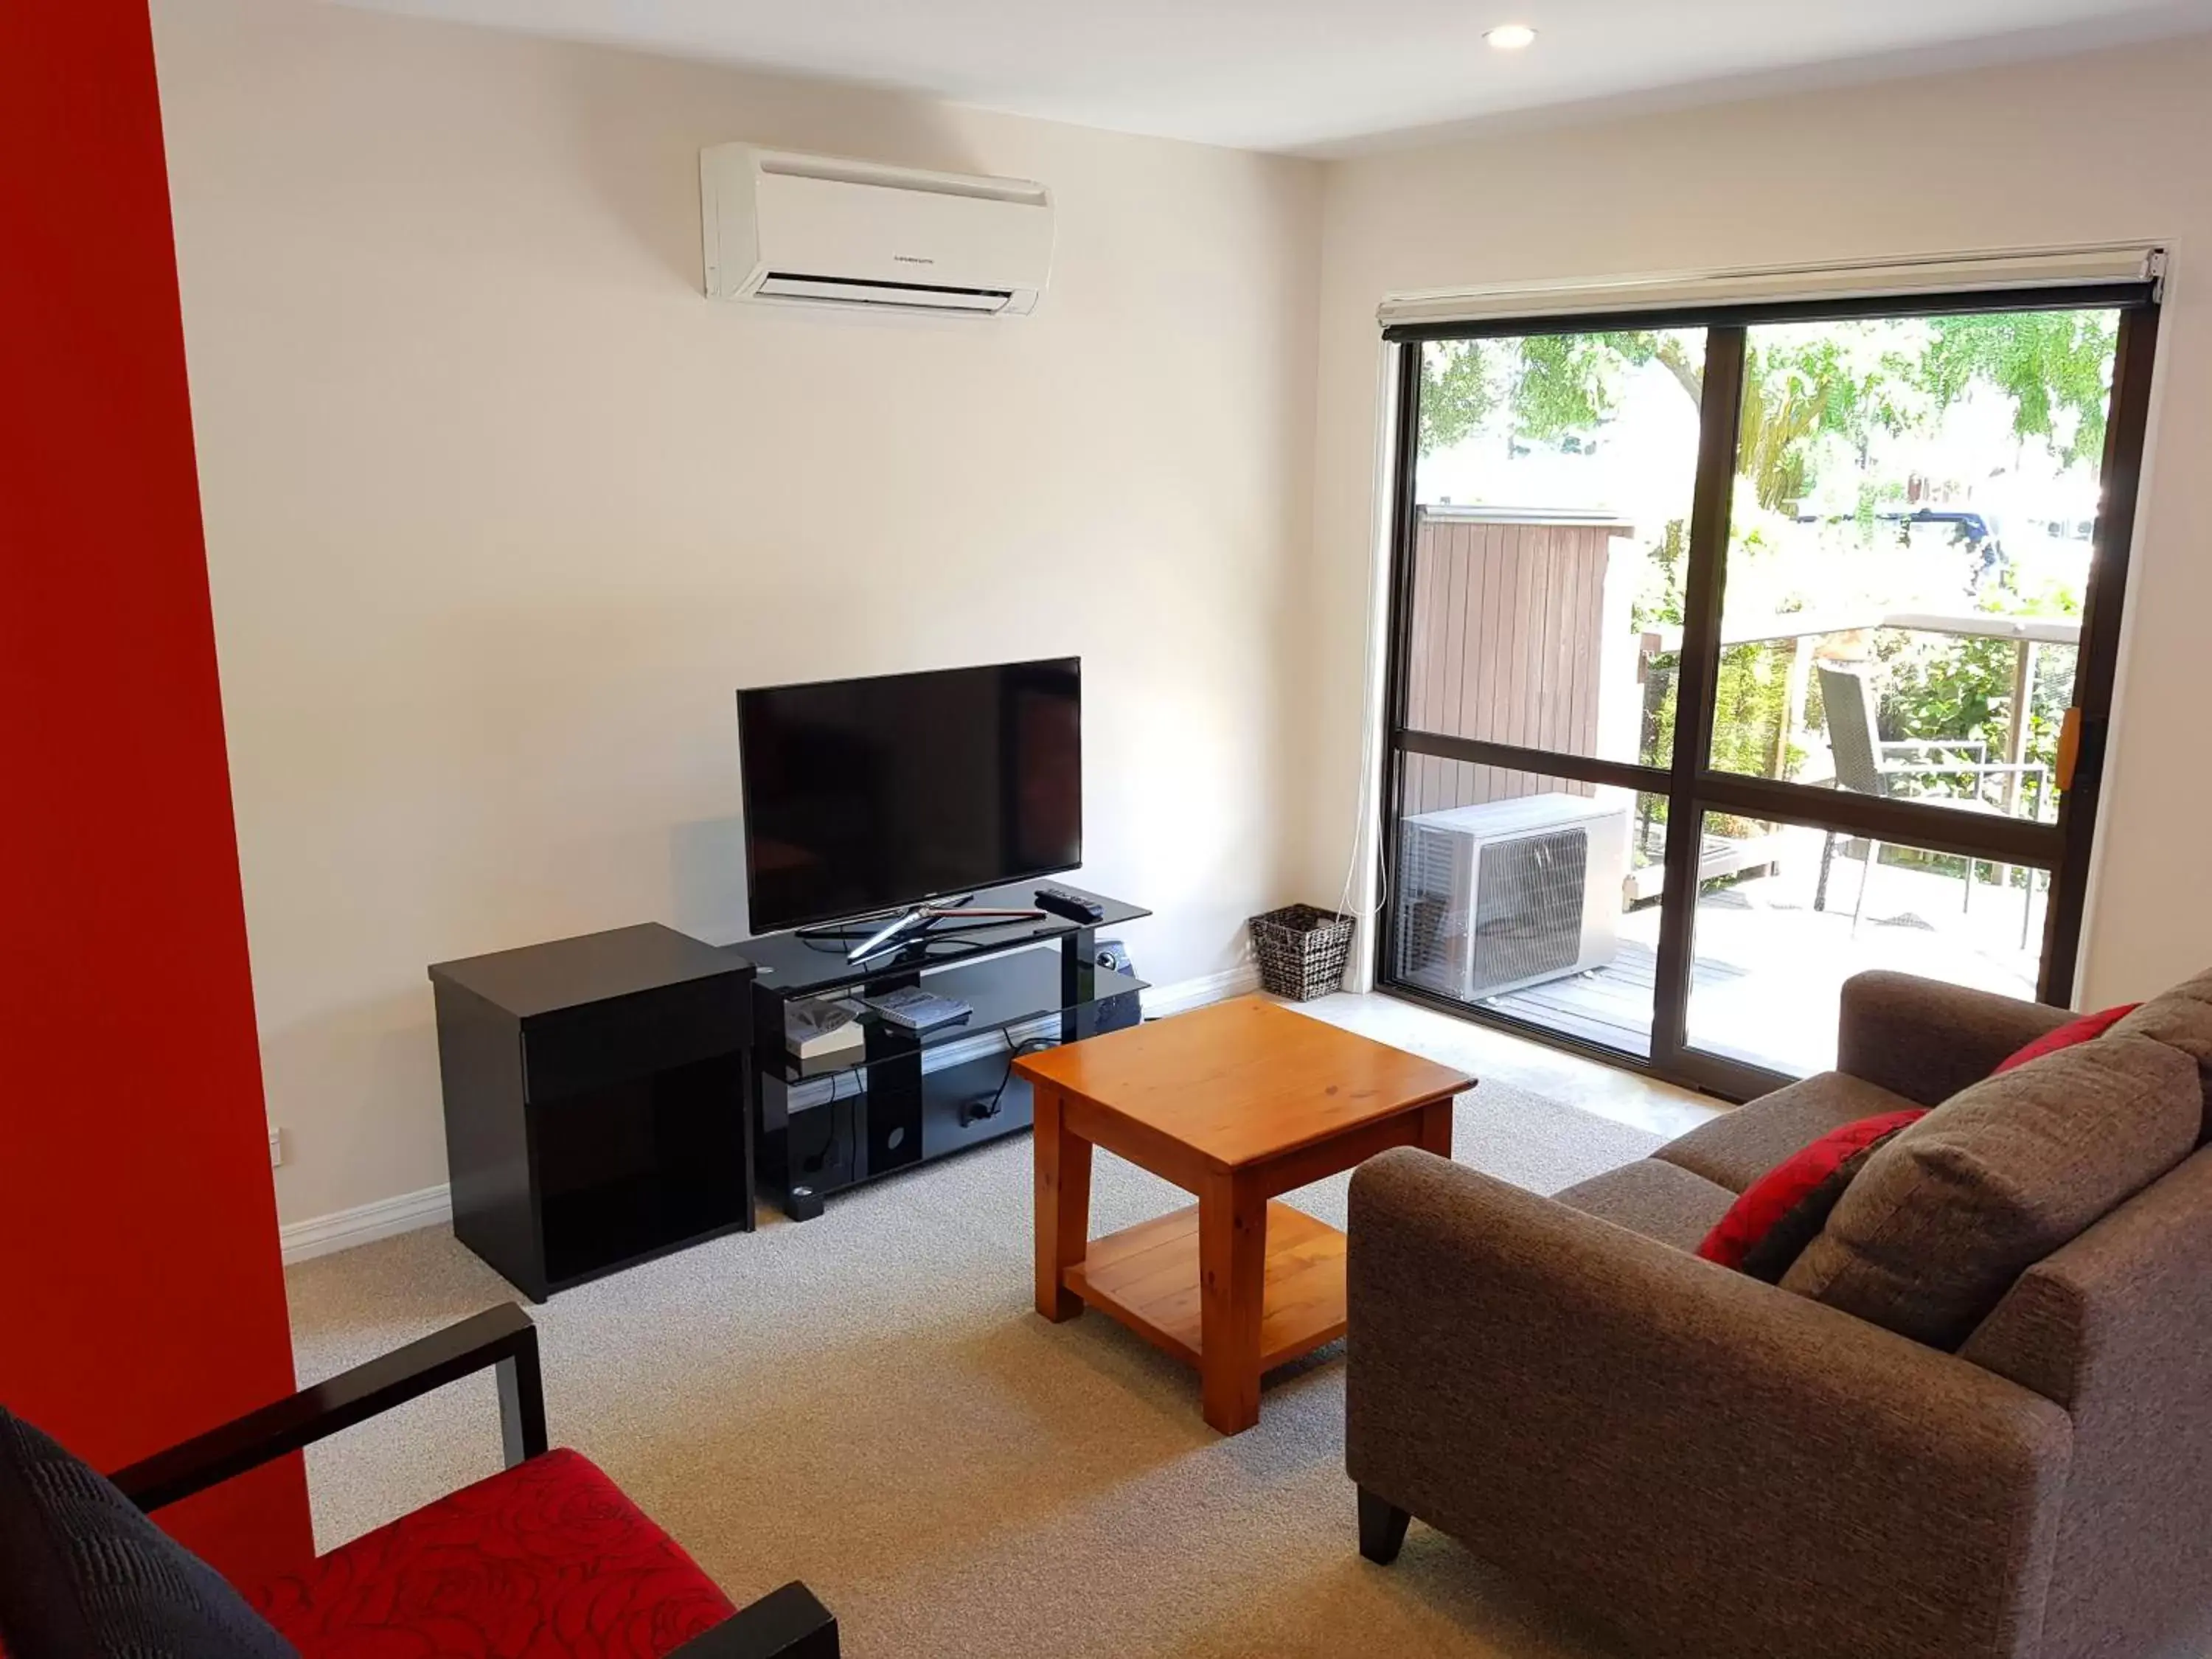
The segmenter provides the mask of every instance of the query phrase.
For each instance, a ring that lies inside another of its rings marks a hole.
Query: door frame
[[[1389,408],[1389,510],[1379,818],[1382,874],[1372,945],[1373,984],[1382,992],[1622,1066],[1735,1099],[1747,1099],[1792,1080],[1788,1075],[1690,1046],[1686,1025],[1693,957],[1694,892],[1706,811],[1725,811],[2050,872],[2038,999],[2062,1007],[2071,1003],[2081,951],[2150,411],[2160,322],[2159,284],[2145,282],[1759,303],[1392,325],[1382,331],[1398,357]],[[2118,312],[2116,355],[2069,721],[2074,729],[2071,774],[2062,781],[2057,822],[1976,817],[1939,806],[1715,771],[1709,762],[1747,330],[1770,323],[2105,308]],[[1423,731],[1409,724],[1422,346],[1431,342],[1690,327],[1707,331],[1695,488],[1688,526],[1674,751],[1666,766],[1653,767]],[[1659,794],[1668,799],[1668,833],[1650,1056],[1636,1055],[1499,1012],[1441,996],[1395,977],[1394,867],[1407,757],[1420,755]]]

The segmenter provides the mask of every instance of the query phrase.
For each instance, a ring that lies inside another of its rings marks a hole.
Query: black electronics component
[[[1046,886],[1037,889],[1035,895],[1036,902],[1040,908],[1070,920],[1094,924],[1101,921],[1104,914],[1102,906],[1089,898],[1058,887]]]
[[[857,918],[1074,870],[1083,862],[1080,659],[1062,659],[742,690],[738,696],[750,916],[754,933]]]

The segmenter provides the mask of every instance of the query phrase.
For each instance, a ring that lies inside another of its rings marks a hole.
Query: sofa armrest
[[[520,1306],[507,1304],[486,1310],[117,1471],[109,1478],[143,1510],[159,1509],[320,1440],[467,1375],[487,1369],[495,1370],[506,1460],[509,1467],[547,1449],[548,1437],[537,1331]]]
[[[1875,970],[1854,975],[1842,987],[1838,1069],[1931,1108],[1990,1074],[2008,1054],[2075,1018],[2068,1011],[1899,973]]]
[[[801,1581],[793,1581],[742,1608],[727,1620],[675,1648],[669,1659],[839,1659],[840,1647],[836,1619]]]
[[[1346,1465],[1361,1489],[1456,1536],[1484,1557],[1657,1650],[1740,1658],[1859,1659],[1870,1652],[2009,1659],[2033,1652],[2072,1439],[2064,1412],[2017,1384],[1832,1310],[1428,1154],[1401,1148],[1361,1166],[1351,1196]]]

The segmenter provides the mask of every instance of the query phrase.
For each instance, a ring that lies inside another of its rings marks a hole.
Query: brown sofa
[[[1741,1188],[1816,1135],[1869,1114],[1943,1102],[2067,1013],[1895,975],[1873,974],[1844,988],[1838,1071],[1796,1084],[1697,1129],[1647,1159],[1546,1199],[1418,1151],[1389,1152],[1357,1172],[1351,1197],[1346,1466],[1359,1491],[1362,1551],[1392,1559],[1411,1514],[1453,1535],[1524,1583],[1583,1610],[1638,1652],[1724,1659],[2085,1659],[2188,1652],[2212,1613],[2212,1152],[2202,1149],[2022,1275],[1955,1353],[1940,1351],[1691,1254]],[[2128,1026],[2188,1052],[2212,1085],[2212,974],[2131,1015]]]

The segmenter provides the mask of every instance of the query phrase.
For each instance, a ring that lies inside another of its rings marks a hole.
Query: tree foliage
[[[1895,433],[1905,430],[1911,418],[1908,406],[1917,379],[1917,366],[1875,340],[1830,329],[1747,343],[1739,443],[1739,471],[1752,482],[1758,505],[1774,512],[1789,511],[1808,493],[1811,440],[1832,434],[1861,446],[1877,430]]]
[[[1814,441],[1832,435],[1863,447],[1877,432],[1899,433],[1948,409],[1977,386],[1992,387],[2010,399],[2016,436],[2047,439],[2068,465],[2101,449],[2117,323],[2115,313],[2095,311],[1978,314],[1926,319],[1912,350],[1900,349],[1894,329],[1848,322],[1759,330],[1747,345],[1738,462],[1762,507],[1785,512],[1807,493]],[[1703,404],[1703,372],[1683,333],[1627,331],[1436,342],[1422,349],[1419,451],[1424,456],[1457,447],[1506,409],[1514,437],[1547,443],[1597,430],[1617,405],[1625,375],[1657,361],[1695,404]]]
[[[1979,382],[2002,389],[2013,400],[2015,432],[2021,437],[2047,438],[2069,465],[2101,453],[2104,443],[2111,369],[2117,347],[2117,313],[2106,310],[1970,315],[1931,319],[1932,340],[1915,369],[1919,382],[1945,408]],[[2063,431],[2060,416],[2072,415],[2072,431]]]

